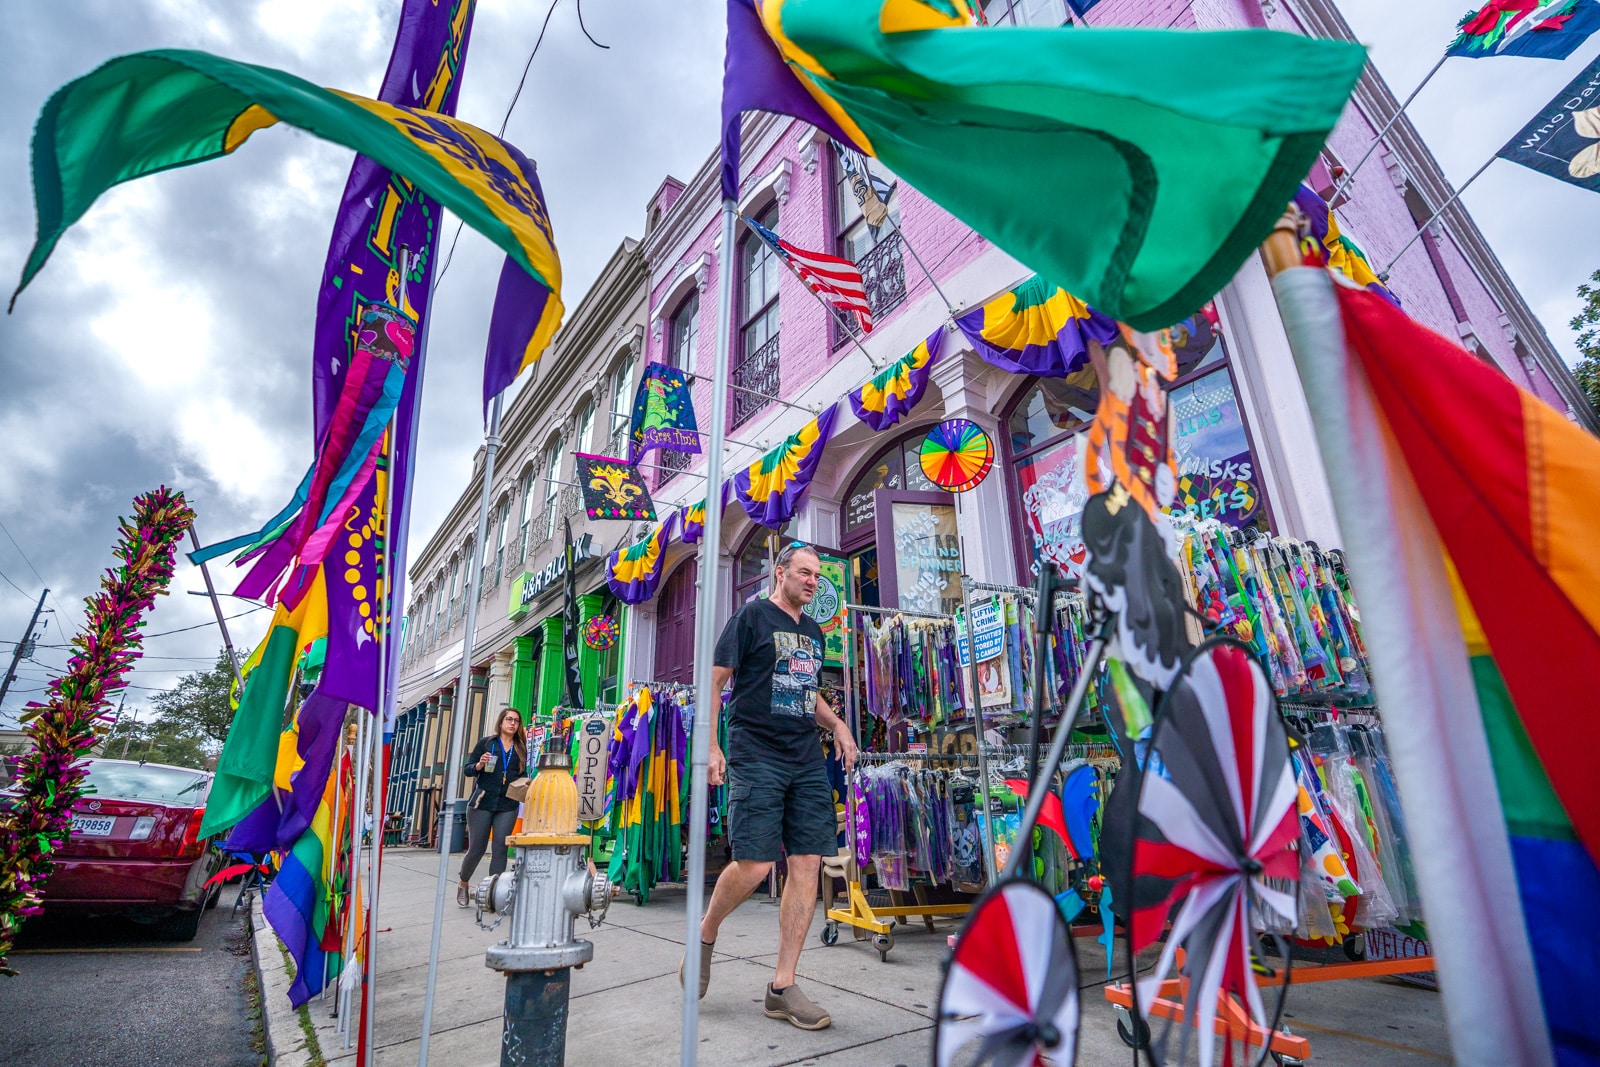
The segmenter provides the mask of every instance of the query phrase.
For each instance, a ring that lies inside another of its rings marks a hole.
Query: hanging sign
[[[606,779],[611,726],[603,716],[590,716],[580,720],[578,724],[579,751],[575,771],[579,802],[579,819],[583,822],[596,822],[605,816]]]
[[[820,565],[816,592],[811,602],[803,608],[804,613],[817,622],[823,631],[825,639],[824,666],[842,666],[845,648],[845,561],[834,557],[819,555]]]
[[[654,504],[637,470],[622,460],[575,452],[575,468],[587,516],[592,519],[654,520],[656,516]]]

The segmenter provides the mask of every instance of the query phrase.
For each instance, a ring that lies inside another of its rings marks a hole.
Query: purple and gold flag
[[[940,357],[944,336],[943,325],[908,353],[847,396],[856,415],[874,431],[879,432],[895,424],[919,402],[927,386],[932,366]]]
[[[575,469],[587,515],[591,519],[655,520],[656,516],[655,506],[637,468],[620,459],[575,452]]]
[[[692,453],[701,452],[697,422],[685,373],[679,369],[653,361],[645,369],[641,377],[632,411],[628,463],[637,464],[645,452],[655,448]]]
[[[833,404],[761,459],[736,473],[733,480],[733,496],[756,524],[775,529],[781,528],[798,510],[819,464],[835,422],[838,406]]]
[[[1115,320],[1088,306],[1063,289],[1036,275],[955,321],[982,359],[1007,372],[1062,378],[1088,365],[1088,339],[1107,344],[1120,334]]]
[[[632,605],[644,602],[654,596],[664,571],[666,549],[678,517],[676,512],[655,527],[649,536],[633,545],[610,554],[606,562],[606,576],[609,587],[621,602]]]

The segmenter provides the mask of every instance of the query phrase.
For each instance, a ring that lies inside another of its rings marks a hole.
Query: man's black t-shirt
[[[729,761],[774,760],[797,763],[822,762],[823,756],[814,721],[819,673],[823,663],[825,639],[819,624],[803,613],[798,621],[765,597],[743,605],[729,621],[716,646],[714,664],[734,670],[729,719]]]

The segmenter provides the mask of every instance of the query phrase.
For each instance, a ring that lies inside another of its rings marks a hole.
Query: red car
[[[55,869],[43,889],[43,909],[54,914],[125,915],[137,921],[157,924],[157,935],[166,940],[185,941],[195,938],[203,911],[220,891],[220,884],[206,885],[222,864],[221,852],[198,836],[213,775],[208,772],[140,762],[97,758],[89,760],[83,795],[72,808],[72,830],[55,856]]]

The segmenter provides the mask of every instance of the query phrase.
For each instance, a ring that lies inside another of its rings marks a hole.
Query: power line
[[[26,597],[32,596],[23,590],[2,571],[0,571],[0,579],[2,579],[20,594]]]
[[[0,520],[0,531],[3,531],[22,557],[24,561],[36,576],[43,587],[47,584],[38,570],[31,562],[28,557],[4,523]]]

